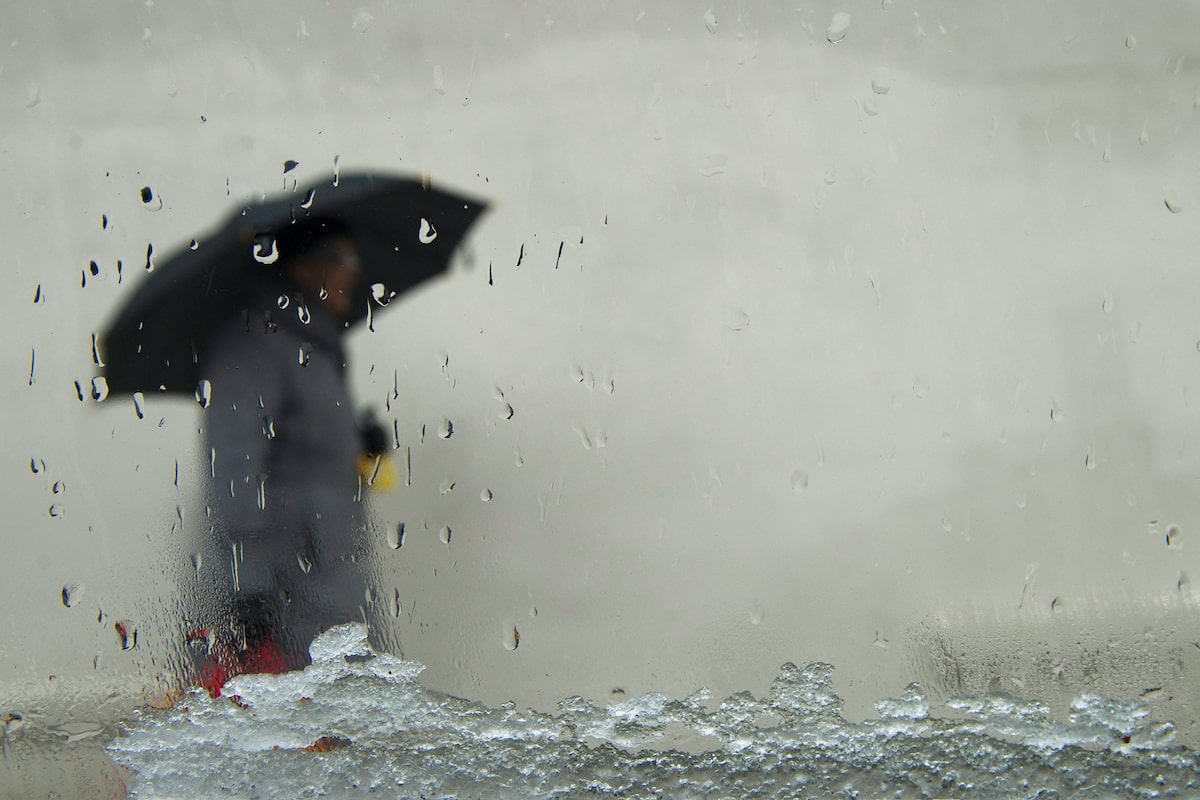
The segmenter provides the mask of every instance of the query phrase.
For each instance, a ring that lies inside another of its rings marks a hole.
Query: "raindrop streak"
[[[1057,422],[1061,421],[1063,417],[1063,412],[1057,402],[1052,400],[1050,412],[1050,417],[1052,421]]]
[[[42,285],[39,283],[36,288],[35,293],[33,300],[33,304],[44,304],[44,297],[42,291]]]
[[[298,319],[302,324],[307,325],[311,322],[311,314],[306,303],[301,302],[297,306],[296,310]]]
[[[565,242],[561,241],[559,246],[555,265],[555,270],[558,270],[560,264]]]
[[[106,366],[102,360],[99,352],[97,335],[93,332],[91,336],[92,348],[92,353],[93,363],[97,366],[102,368]]]
[[[803,492],[808,488],[809,482],[809,472],[805,469],[797,469],[792,473],[791,480],[792,491],[798,494]]]
[[[309,189],[304,198],[300,204],[301,208],[308,209],[311,207],[315,198],[315,189]]]
[[[153,250],[153,244],[147,244],[146,257],[144,267],[147,272],[153,271],[154,265],[152,260]]]
[[[443,525],[439,532],[439,538],[441,542],[448,545],[451,542],[452,532],[451,528],[447,525]]]
[[[35,349],[31,349],[31,354],[30,367],[28,381],[28,385],[30,386],[34,385],[35,381],[36,353]]]
[[[437,232],[428,219],[422,218],[420,222],[419,239],[420,243],[425,244],[431,244],[437,237]]]
[[[144,419],[144,396],[142,392],[135,392],[132,396],[135,412],[139,420]]]
[[[452,422],[447,418],[443,418],[441,422],[439,423],[438,432],[439,437],[445,439],[450,439],[454,431]]]
[[[298,364],[302,367],[307,367],[309,363],[311,355],[311,345],[305,341],[298,347]]]
[[[843,12],[839,12],[834,14],[831,22],[826,31],[826,38],[828,42],[836,44],[844,39],[850,29],[852,19],[850,14]]]
[[[388,546],[392,549],[399,549],[404,545],[405,531],[405,524],[402,522],[387,530],[386,534]]]
[[[99,402],[104,400],[108,397],[109,391],[106,378],[102,376],[92,378],[91,391],[92,400]]]

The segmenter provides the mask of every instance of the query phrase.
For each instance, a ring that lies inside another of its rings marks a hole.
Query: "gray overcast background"
[[[1196,721],[1198,536],[1200,276],[1200,8],[1189,2],[812,2],[212,3],[4,3],[0,66],[3,292],[3,579],[0,583],[0,707],[90,720],[163,691],[174,677],[179,633],[174,597],[191,572],[182,526],[199,526],[197,405],[149,397],[140,421],[129,398],[79,402],[73,383],[91,381],[91,336],[138,281],[150,242],[159,257],[207,230],[238,199],[283,189],[285,159],[303,183],[338,168],[414,171],[495,202],[454,273],[389,310],[351,338],[353,387],[411,446],[412,485],[372,496],[380,608],[399,595],[403,613],[375,623],[389,646],[427,665],[426,683],[467,697],[548,707],[569,694],[763,690],[784,661],[830,661],[853,714],[917,679],[936,695],[993,688],[1061,703],[1085,688],[1125,697],[1164,685],[1163,716]],[[112,625],[125,619],[138,629],[137,647],[124,652]],[[404,521],[404,548],[389,550],[384,531]],[[454,421],[452,439],[434,435],[443,417]]]

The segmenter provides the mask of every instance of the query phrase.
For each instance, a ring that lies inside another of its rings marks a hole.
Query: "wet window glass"
[[[15,796],[459,796],[1038,796],[1100,786],[1107,797],[1194,792],[1200,731],[1197,516],[1200,247],[1200,9],[1185,1],[956,4],[947,0],[388,4],[68,3],[10,7],[0,48],[0,158],[8,268],[3,296],[4,579],[0,584],[0,794]]]

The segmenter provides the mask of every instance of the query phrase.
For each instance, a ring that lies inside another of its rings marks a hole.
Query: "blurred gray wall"
[[[547,706],[569,694],[762,690],[784,661],[831,661],[854,714],[917,679],[936,695],[993,688],[1062,702],[1085,688],[1124,696],[1167,685],[1164,716],[1196,720],[1197,526],[1200,234],[1199,8],[1188,2],[883,2],[831,3],[231,3],[7,3],[0,63],[0,163],[7,286],[3,299],[4,500],[0,691],[4,706],[88,718],[164,692],[177,677],[178,594],[192,571],[185,533],[200,523],[197,405],[149,397],[141,420],[128,398],[77,399],[95,373],[90,338],[143,273],[148,243],[161,255],[207,230],[235,201],[285,189],[284,160],[295,159],[301,184],[338,168],[420,172],[496,202],[452,276],[406,299],[351,339],[353,387],[411,447],[411,485],[371,496],[379,638],[427,667],[426,682],[465,696]],[[136,648],[124,651],[112,626],[126,619],[140,632]],[[385,530],[404,521],[408,535],[400,551],[387,548]],[[455,424],[450,440],[433,435],[443,417]]]

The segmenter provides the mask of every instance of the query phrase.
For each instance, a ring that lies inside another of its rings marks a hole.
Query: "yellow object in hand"
[[[361,453],[356,460],[358,474],[366,484],[376,490],[389,491],[395,487],[398,479],[398,470],[394,461],[383,454],[375,454]]]

